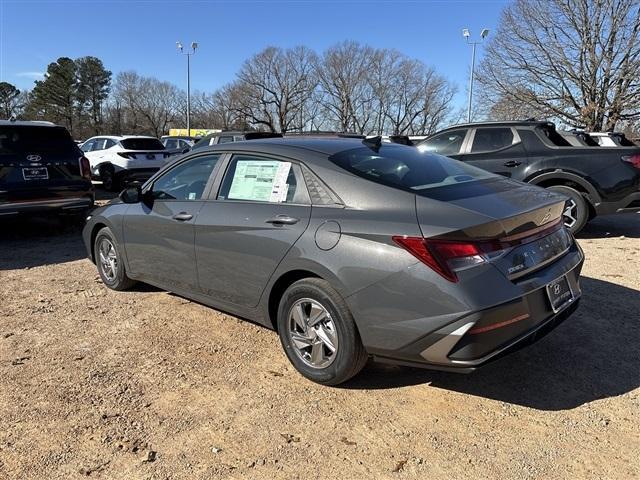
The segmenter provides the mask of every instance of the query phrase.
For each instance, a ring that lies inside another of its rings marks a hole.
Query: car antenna
[[[370,138],[365,138],[362,142],[364,145],[377,151],[380,147],[382,143],[382,136],[378,135],[379,136],[368,137]]]

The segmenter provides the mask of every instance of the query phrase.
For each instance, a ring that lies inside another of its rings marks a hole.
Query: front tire
[[[554,192],[563,194],[569,198],[566,204],[563,216],[565,226],[575,235],[585,226],[589,218],[589,210],[586,199],[582,195],[580,192],[568,186],[561,185],[547,187],[547,189]]]
[[[94,256],[100,277],[105,285],[110,289],[120,291],[131,288],[136,282],[127,276],[123,260],[122,251],[116,240],[114,235],[108,227],[104,227],[98,233],[95,238],[94,245]]]
[[[287,289],[281,298],[278,311],[278,333],[284,350],[291,363],[305,377],[317,383],[328,385],[336,385],[344,382],[356,375],[365,366],[368,356],[363,345],[352,315],[345,301],[335,289],[326,281],[318,278],[308,278],[296,282]]]

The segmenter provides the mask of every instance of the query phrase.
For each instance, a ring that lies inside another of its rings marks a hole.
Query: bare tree
[[[370,79],[371,71],[375,52],[371,47],[362,45],[356,42],[348,41],[329,48],[323,55],[316,68],[318,75],[320,87],[324,97],[324,104],[329,117],[335,118],[335,123],[338,130],[360,133],[368,133],[369,124],[372,120],[373,111],[371,107],[374,101],[374,94]]]
[[[478,75],[485,97],[490,101],[525,106],[574,126],[583,126],[591,130],[613,130],[618,122],[640,117],[640,2],[636,0],[516,0],[503,11],[498,32],[489,44]]]
[[[271,131],[284,133],[295,129],[299,122],[299,113],[303,106],[313,94],[316,84],[313,66],[315,62],[315,53],[304,47],[297,47],[286,50],[273,47],[269,47],[245,62],[238,75],[238,80],[227,90],[227,94],[232,93],[237,101],[234,107],[238,114],[256,127],[263,127]]]
[[[134,72],[122,72],[116,77],[113,94],[107,109],[109,116],[109,126],[120,133],[134,133],[147,134],[159,137],[167,132],[170,127],[180,118],[181,106],[184,102],[184,93],[173,84],[149,77],[143,77]]]

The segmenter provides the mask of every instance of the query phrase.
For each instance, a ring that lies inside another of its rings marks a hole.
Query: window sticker
[[[291,162],[253,160],[238,160],[230,189],[227,198],[233,200],[245,200],[271,202],[282,202],[286,200],[288,189],[287,180],[291,166]]]

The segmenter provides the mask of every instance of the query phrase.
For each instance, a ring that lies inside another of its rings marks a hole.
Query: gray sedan
[[[495,175],[448,158],[373,139],[299,137],[229,143],[192,152],[162,169],[141,187],[129,187],[113,202],[92,212],[83,233],[89,257],[96,263],[104,285],[117,291],[129,288],[137,281],[148,283],[277,330],[288,359],[301,374],[316,382],[335,386],[360,372],[368,359],[461,372],[468,372],[489,361],[533,341],[559,324],[576,309],[581,294],[579,277],[584,255],[561,221],[565,198],[546,190]]]

